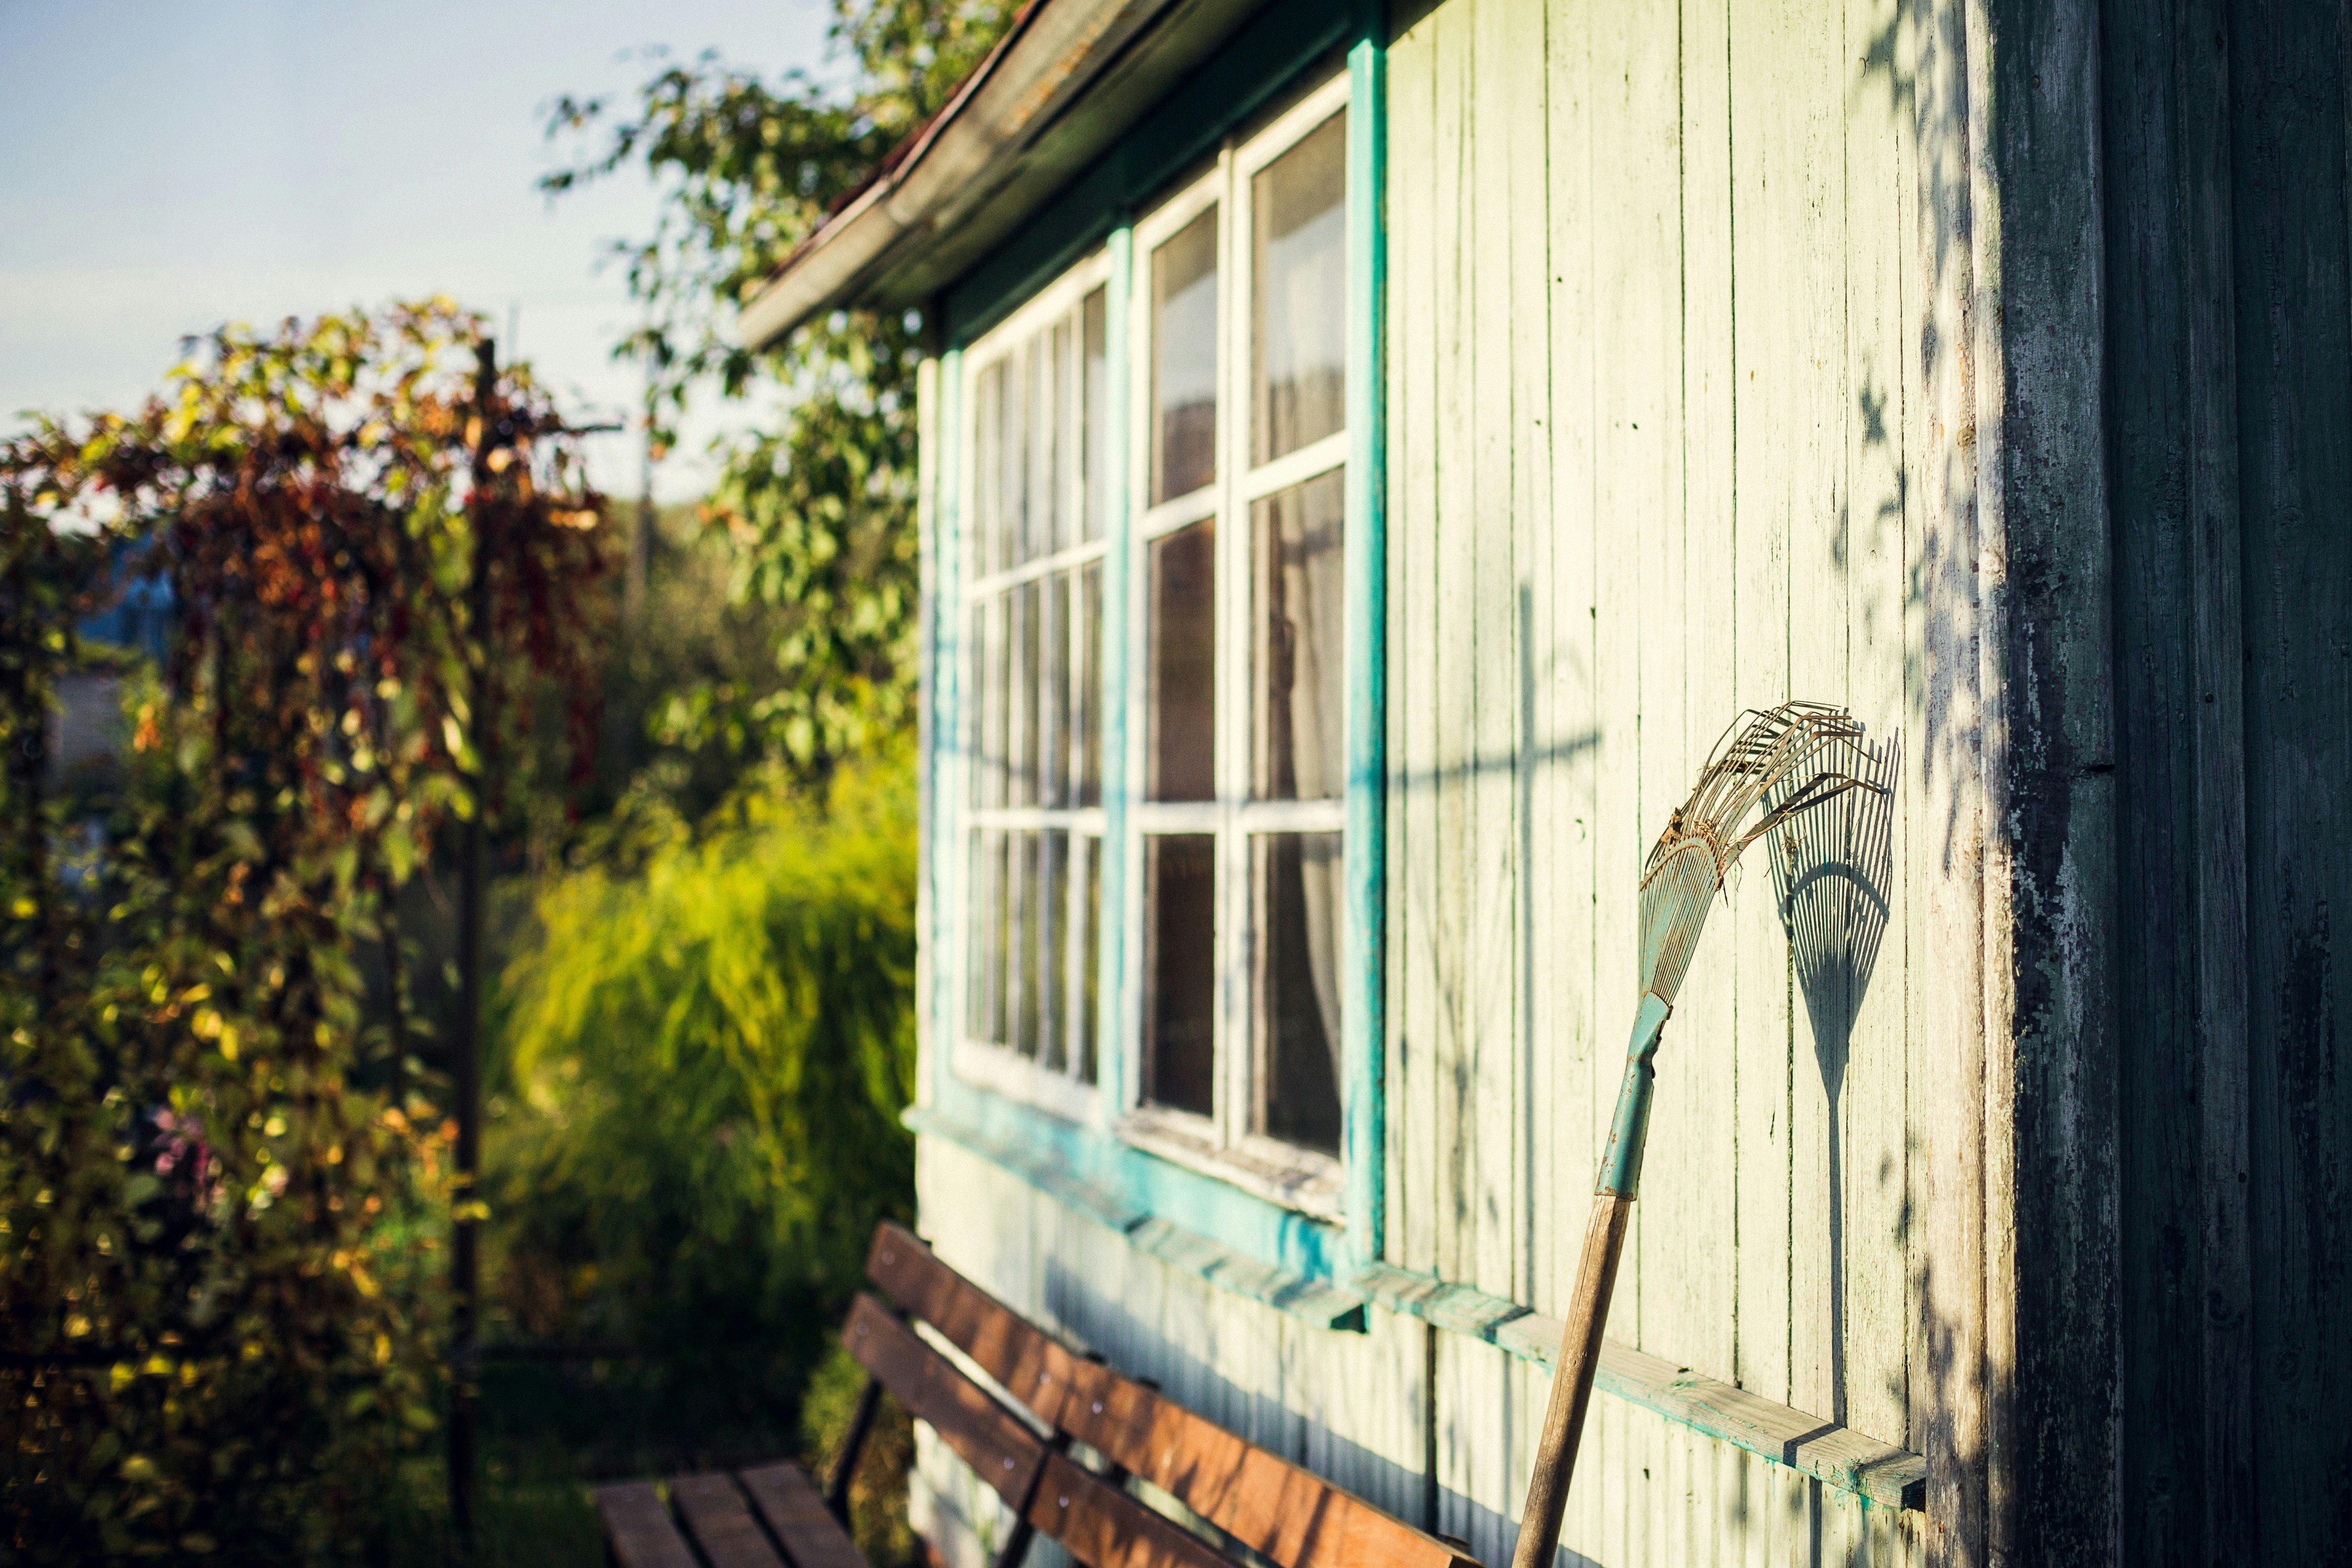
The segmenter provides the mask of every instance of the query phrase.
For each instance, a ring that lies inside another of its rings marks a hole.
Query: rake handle
[[[1643,996],[1629,1045],[1626,1070],[1586,1233],[1577,1280],[1569,1306],[1547,1411],[1514,1552],[1513,1568],[1549,1568],[1557,1549],[1564,1507],[1597,1368],[1619,1261],[1638,1184],[1654,1080],[1654,1059],[1671,1005],[1653,992]]]
[[[1513,1568],[1549,1568],[1558,1545],[1563,1510],[1596,1370],[1610,1303],[1633,1200],[1629,1194],[1604,1193],[1596,1195],[1585,1238],[1576,1287],[1568,1312],[1553,1382],[1513,1561]]]

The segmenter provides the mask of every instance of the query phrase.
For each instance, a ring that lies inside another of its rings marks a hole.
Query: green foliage
[[[785,1404],[856,1278],[874,1223],[911,1212],[911,1141],[898,1121],[913,1087],[914,796],[910,759],[900,747],[880,761],[841,769],[820,806],[764,778],[691,833],[675,820],[641,824],[635,851],[552,876],[535,897],[539,938],[513,961],[507,976],[502,1106],[493,1122],[487,1183],[502,1304],[518,1331],[536,1336],[633,1341],[667,1356],[723,1366],[744,1399]]]
[[[666,739],[689,746],[739,735],[748,755],[782,760],[807,779],[910,724],[915,668],[913,626],[917,607],[915,368],[921,355],[919,320],[851,311],[809,326],[781,348],[755,353],[726,331],[733,310],[874,173],[891,147],[937,112],[1001,35],[1013,11],[1006,0],[836,0],[831,38],[850,69],[838,87],[795,70],[771,83],[709,55],[659,70],[625,115],[604,100],[562,100],[550,132],[604,138],[603,150],[543,182],[551,192],[640,163],[670,194],[654,235],[620,248],[646,321],[617,350],[646,362],[653,377],[647,414],[661,439],[696,386],[737,398],[756,386],[781,387],[788,408],[780,429],[730,442],[707,515],[738,547],[737,599],[771,606],[783,621],[772,679],[752,689],[697,688],[671,710]]]
[[[866,1440],[849,1490],[850,1527],[856,1544],[872,1568],[903,1568],[917,1562],[921,1553],[908,1517],[907,1481],[914,1462],[912,1420],[901,1404],[886,1394]],[[802,1406],[803,1458],[814,1477],[828,1479],[846,1439],[869,1374],[845,1349],[835,1342],[814,1373]]]
[[[0,733],[37,734],[74,652],[71,625],[127,568],[166,574],[182,610],[173,658],[131,687],[134,752],[110,799],[53,800],[38,761],[7,769],[0,811],[0,1321],[9,1327],[0,1420],[8,1551],[32,1563],[225,1552],[243,1561],[333,1561],[359,1551],[400,1461],[436,1425],[437,1293],[451,1201],[446,1129],[425,1100],[385,1092],[398,1033],[364,1016],[360,952],[381,941],[383,907],[445,812],[479,809],[464,781],[481,736],[470,721],[477,666],[562,673],[581,647],[582,589],[596,576],[593,500],[566,492],[571,457],[561,426],[526,381],[472,384],[476,321],[441,301],[254,332],[224,329],[173,374],[172,395],[76,429],[47,421],[0,453]],[[463,593],[485,544],[499,556],[483,595]]]

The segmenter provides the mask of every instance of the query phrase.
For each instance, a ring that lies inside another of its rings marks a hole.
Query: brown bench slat
[[[868,1258],[868,1276],[903,1310],[930,1324],[1044,1420],[1173,1495],[1196,1513],[1284,1568],[1476,1568],[1475,1559],[1106,1367],[1076,1355],[958,1274],[902,1226],[879,1226]]]
[[[597,1488],[593,1495],[614,1560],[623,1568],[700,1568],[692,1552],[672,1520],[655,1486],[649,1482],[631,1482]]]
[[[1046,1448],[1034,1433],[870,1296],[861,1295],[853,1307],[843,1338],[851,1353],[917,1417],[929,1423],[960,1457],[1012,1507],[1020,1508]]]
[[[1061,1542],[1076,1560],[1091,1568],[1236,1568],[1231,1560],[1125,1493],[1051,1450],[990,1394],[870,1297],[860,1297],[845,1334],[854,1352],[917,1416],[926,1420],[987,1481],[1037,1530]]]
[[[761,1531],[734,1479],[726,1474],[697,1474],[677,1478],[672,1483],[672,1495],[680,1517],[713,1568],[784,1568],[784,1564]]]
[[[1058,1540],[1074,1558],[1089,1568],[1235,1568],[1228,1558],[1127,1494],[1113,1488],[1057,1453],[1047,1457],[1027,1517],[1039,1531]]]
[[[742,1471],[739,1478],[760,1516],[784,1546],[794,1568],[866,1568],[866,1561],[843,1526],[830,1512],[812,1479],[797,1464],[779,1463]]]

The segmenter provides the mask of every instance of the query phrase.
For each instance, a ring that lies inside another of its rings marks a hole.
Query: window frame
[[[1127,688],[1120,699],[1140,721],[1129,725],[1124,769],[1128,802],[1120,937],[1134,981],[1124,988],[1120,1043],[1129,1062],[1113,1131],[1128,1143],[1310,1215],[1338,1223],[1347,1220],[1349,1102],[1364,1091],[1343,1045],[1338,1079],[1343,1142],[1337,1157],[1276,1139],[1253,1127],[1266,1055],[1255,1013],[1263,942],[1253,915],[1253,841],[1274,833],[1340,834],[1343,891],[1356,885],[1348,865],[1360,837],[1349,794],[1312,802],[1251,799],[1255,587],[1253,509],[1258,501],[1357,462],[1364,398],[1348,395],[1342,428],[1259,465],[1249,463],[1255,389],[1254,177],[1339,113],[1355,113],[1353,73],[1344,69],[1303,91],[1263,125],[1223,141],[1212,167],[1135,221],[1129,262],[1127,424],[1131,548],[1125,619]],[[1143,1095],[1145,838],[1171,832],[1215,835],[1214,1112],[1208,1117],[1147,1101]],[[1215,788],[1211,802],[1156,802],[1144,799],[1150,683],[1149,548],[1151,542],[1207,518],[1216,521]],[[1193,492],[1152,503],[1152,266],[1155,249],[1211,207],[1218,208],[1216,477]],[[1339,942],[1344,1020],[1361,994],[1346,965],[1356,943]],[[1359,200],[1351,157],[1345,200]],[[1348,505],[1349,544],[1362,523]],[[1362,675],[1349,658],[1349,698]],[[1341,922],[1354,919],[1342,894]]]
[[[1285,1276],[1338,1283],[1382,1257],[1393,1167],[1388,1158],[1385,930],[1386,734],[1386,301],[1384,217],[1386,101],[1384,34],[1376,13],[1337,14],[1286,0],[1252,20],[1219,57],[1223,87],[1169,97],[1103,163],[933,300],[927,312],[942,339],[919,374],[925,436],[920,489],[926,597],[922,859],[921,1067],[908,1125],[978,1150],[1041,1189],[1123,1231],[1144,1216],[1196,1238]],[[1139,1083],[1139,953],[1129,951],[1132,833],[1126,814],[1140,786],[1129,699],[1141,673],[1128,667],[1137,546],[1131,497],[1150,451],[1133,451],[1131,317],[1149,304],[1131,296],[1138,250],[1133,214],[1206,163],[1262,106],[1327,89],[1332,58],[1343,55],[1348,85],[1345,416],[1352,449],[1345,473],[1347,862],[1339,943],[1342,1023],[1344,1216],[1308,1210],[1232,1167],[1167,1158],[1111,1131]],[[971,353],[1098,246],[1108,256],[1109,563],[1105,589],[1102,797],[1113,851],[1104,860],[1097,1092],[1059,1110],[1038,1102],[1018,1074],[999,1091],[961,1071],[956,1042],[966,1020],[966,715],[971,704],[962,586],[977,559],[971,506]],[[1283,1293],[1267,1300],[1319,1322],[1310,1298]]]
[[[977,924],[971,912],[974,841],[982,832],[1061,831],[1073,849],[1082,837],[1094,840],[1098,887],[1114,853],[1108,804],[1116,762],[1109,751],[1103,657],[1092,671],[1103,738],[1097,800],[1094,806],[976,805],[971,798],[979,749],[972,743],[990,698],[971,677],[970,661],[981,656],[970,635],[972,611],[1009,588],[1094,566],[1102,575],[1098,649],[1104,656],[1119,630],[1112,605],[1112,545],[1124,521],[1113,489],[1099,536],[1077,541],[1006,568],[980,563],[979,384],[990,368],[1011,363],[1020,347],[1066,320],[1074,324],[1074,360],[1084,366],[1083,304],[1095,289],[1109,287],[1114,269],[1108,248],[1098,247],[1037,291],[959,354],[956,439],[964,459],[957,475],[957,512],[965,524],[959,544],[962,564],[950,612],[958,620],[956,743],[950,749],[958,761],[950,779],[957,828],[941,856],[954,940],[948,975],[952,1070],[969,1084],[1037,1106],[1066,1120],[1102,1126],[1101,1085],[1119,1072],[1115,1050],[1117,999],[1101,985],[1102,952],[1118,936],[1106,902],[1097,897],[1097,1017],[1094,1082],[1079,1078],[1076,1053],[1058,1070],[1000,1043],[973,1037],[968,1007],[976,963]],[[1087,479],[1073,463],[1066,503],[1082,518]],[[1106,410],[1106,450],[1120,440],[1115,406]],[[1081,382],[1075,429],[1084,449],[1085,389]],[[1066,903],[1078,902],[1080,881],[1066,868]],[[1115,454],[1108,461],[1115,485],[1119,472]],[[1076,644],[1076,616],[1065,631]],[[1065,986],[1072,957],[1065,951]]]

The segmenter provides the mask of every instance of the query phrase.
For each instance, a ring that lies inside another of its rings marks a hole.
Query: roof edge
[[[969,212],[1009,175],[1020,153],[1095,82],[1142,32],[1181,0],[1034,0],[1016,16],[1011,28],[937,115],[916,131],[867,185],[800,245],[738,310],[736,336],[751,348],[765,348],[823,311],[851,303],[912,237],[931,230],[944,212]]]

